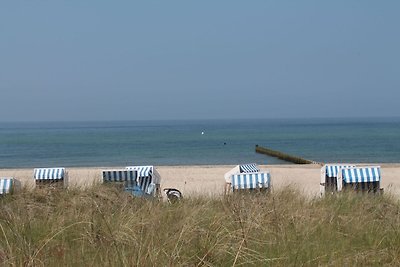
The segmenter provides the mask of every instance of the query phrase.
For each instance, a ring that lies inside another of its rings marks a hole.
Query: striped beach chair
[[[337,182],[338,186],[338,191],[347,190],[352,190],[364,192],[371,192],[376,193],[382,191],[381,186],[381,171],[380,166],[365,166],[361,167],[355,167],[341,168],[338,174]]]
[[[128,170],[133,170],[137,171],[137,182],[138,186],[143,193],[144,194],[151,197],[160,197],[161,192],[160,191],[160,187],[161,177],[155,167],[150,165],[151,166],[129,166],[125,168]]]
[[[119,169],[113,169],[111,170],[103,170],[102,173],[103,183],[116,185],[124,189],[124,190],[132,193],[133,191],[137,186],[137,171],[133,170]]]
[[[65,169],[65,168],[58,167],[56,168],[35,168],[34,171],[34,177],[36,186],[40,187],[41,188],[49,186],[56,188],[66,188],[68,185],[68,175]]]
[[[325,164],[321,169],[320,194],[323,195],[326,193],[332,193],[337,192],[337,177],[340,169],[343,168],[351,167],[355,167],[355,165],[349,164]]]
[[[4,196],[13,192],[15,188],[15,184],[17,181],[12,177],[1,177],[0,180],[0,196]]]
[[[245,173],[235,174],[231,176],[231,188],[233,192],[243,190],[256,190],[260,191],[269,190],[270,188],[271,181],[271,177],[269,172],[259,172],[255,173]]]
[[[269,191],[271,187],[271,176],[269,171],[261,171],[259,167],[255,163],[246,164],[238,165],[229,171],[224,175],[226,183],[225,189],[225,193],[228,193],[230,191],[234,192],[246,190],[247,191]]]

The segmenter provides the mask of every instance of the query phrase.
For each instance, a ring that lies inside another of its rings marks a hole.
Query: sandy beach
[[[171,187],[179,189],[185,196],[196,196],[200,195],[217,196],[223,194],[225,185],[224,174],[235,166],[233,165],[203,165],[201,166],[157,166],[156,168],[162,177],[161,187],[166,188]],[[298,188],[307,195],[311,196],[315,196],[319,194],[320,186],[319,188],[321,166],[317,165],[261,165],[261,169],[269,170],[271,174],[273,188],[278,189],[288,185]],[[85,187],[102,181],[101,173],[102,169],[115,169],[115,167],[90,167],[86,168],[67,168],[70,187]],[[400,196],[400,164],[380,164],[382,173],[382,185],[384,190]],[[30,188],[34,187],[33,172],[33,168],[25,169],[0,169],[0,177],[8,177],[12,176],[21,181],[22,186]]]

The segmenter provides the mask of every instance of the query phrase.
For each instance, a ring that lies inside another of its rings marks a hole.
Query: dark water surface
[[[122,166],[136,164],[175,165],[210,164],[234,164],[252,162],[263,164],[281,164],[285,162],[264,155],[256,154],[254,149],[256,144],[317,161],[324,162],[376,162],[383,163],[400,162],[400,118],[375,119],[339,119],[229,120],[163,121],[97,122],[60,122],[32,123],[0,123],[0,168],[14,167],[73,166]]]

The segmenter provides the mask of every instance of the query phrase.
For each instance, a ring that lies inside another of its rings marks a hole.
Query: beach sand
[[[185,196],[217,196],[223,194],[225,185],[224,174],[235,166],[233,165],[203,165],[201,166],[157,166],[156,168],[162,177],[161,187],[166,188],[170,187],[179,189]],[[272,185],[274,189],[279,189],[289,185],[300,189],[300,191],[309,196],[318,196],[320,188],[319,184],[320,180],[321,166],[317,165],[262,165],[260,169],[266,169],[270,171],[271,175]],[[115,169],[115,167],[91,167],[89,168],[67,168],[70,187],[86,187],[102,180],[102,169]],[[396,195],[400,196],[400,164],[380,164],[382,175],[382,186],[386,192],[390,192]],[[20,181],[22,185],[30,188],[34,188],[33,172],[33,168],[28,169],[0,169],[0,177],[14,177]]]

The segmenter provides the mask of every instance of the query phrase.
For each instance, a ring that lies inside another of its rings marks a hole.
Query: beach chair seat
[[[146,194],[141,188],[140,186],[136,185],[132,186],[129,186],[124,188],[125,193],[126,192],[130,192],[129,193],[136,197],[148,197],[151,195]]]
[[[160,175],[154,166],[149,165],[147,166],[129,166],[125,168],[128,170],[133,170],[137,171],[137,184],[141,189],[143,192],[149,196],[155,197],[157,198],[161,197],[160,186],[161,179]]]
[[[126,169],[104,170],[102,172],[103,182],[105,183],[112,184],[127,192],[131,193],[133,196],[140,197],[144,197],[149,198],[154,197],[154,193],[156,189],[156,186],[148,176],[144,178],[139,176],[138,170],[131,168],[132,169],[124,168]]]
[[[358,182],[354,183],[345,183],[342,190],[344,191],[353,190],[351,191],[364,192],[371,192],[376,193],[380,192],[380,183],[378,182]]]

